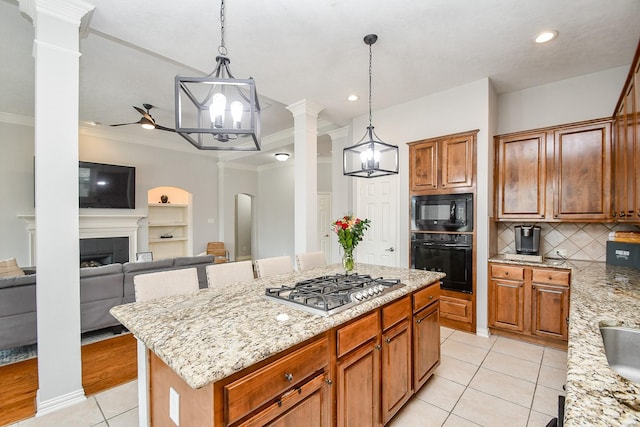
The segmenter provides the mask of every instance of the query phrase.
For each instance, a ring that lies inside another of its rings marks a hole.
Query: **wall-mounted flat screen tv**
[[[104,208],[135,209],[135,167],[94,163],[79,161],[79,208]]]

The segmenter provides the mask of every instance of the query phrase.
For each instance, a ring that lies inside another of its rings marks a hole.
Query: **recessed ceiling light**
[[[351,102],[358,100],[359,98],[360,97],[354,94],[352,94],[347,97],[348,102],[349,101],[353,101]]]
[[[558,32],[554,30],[550,30],[552,31],[544,31],[538,34],[538,35],[535,39],[536,44],[537,43],[545,43],[550,41],[554,39],[558,36]]]
[[[289,154],[287,153],[276,153],[275,156],[277,160],[282,162],[286,161],[289,157]]]

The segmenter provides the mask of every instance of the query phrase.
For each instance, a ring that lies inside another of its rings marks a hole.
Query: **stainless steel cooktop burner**
[[[273,299],[277,301],[318,315],[327,316],[340,312],[369,299],[379,296],[403,286],[399,279],[373,278],[369,275],[352,274],[348,275],[337,274],[329,276],[323,276],[298,282],[292,286],[284,286],[277,288],[267,288],[265,294],[268,299]]]

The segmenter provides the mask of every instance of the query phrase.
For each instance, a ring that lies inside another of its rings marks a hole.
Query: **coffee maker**
[[[519,254],[538,255],[539,251],[540,235],[540,227],[532,225],[520,225],[514,227],[515,233],[515,242],[516,252]]]

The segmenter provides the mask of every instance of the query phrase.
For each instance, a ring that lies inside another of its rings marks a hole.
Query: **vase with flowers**
[[[346,215],[343,217],[338,219],[332,224],[334,232],[337,234],[339,243],[343,250],[342,264],[346,275],[354,269],[354,258],[353,251],[360,241],[362,241],[364,235],[364,231],[369,228],[371,222],[367,219],[361,219],[351,215]]]

